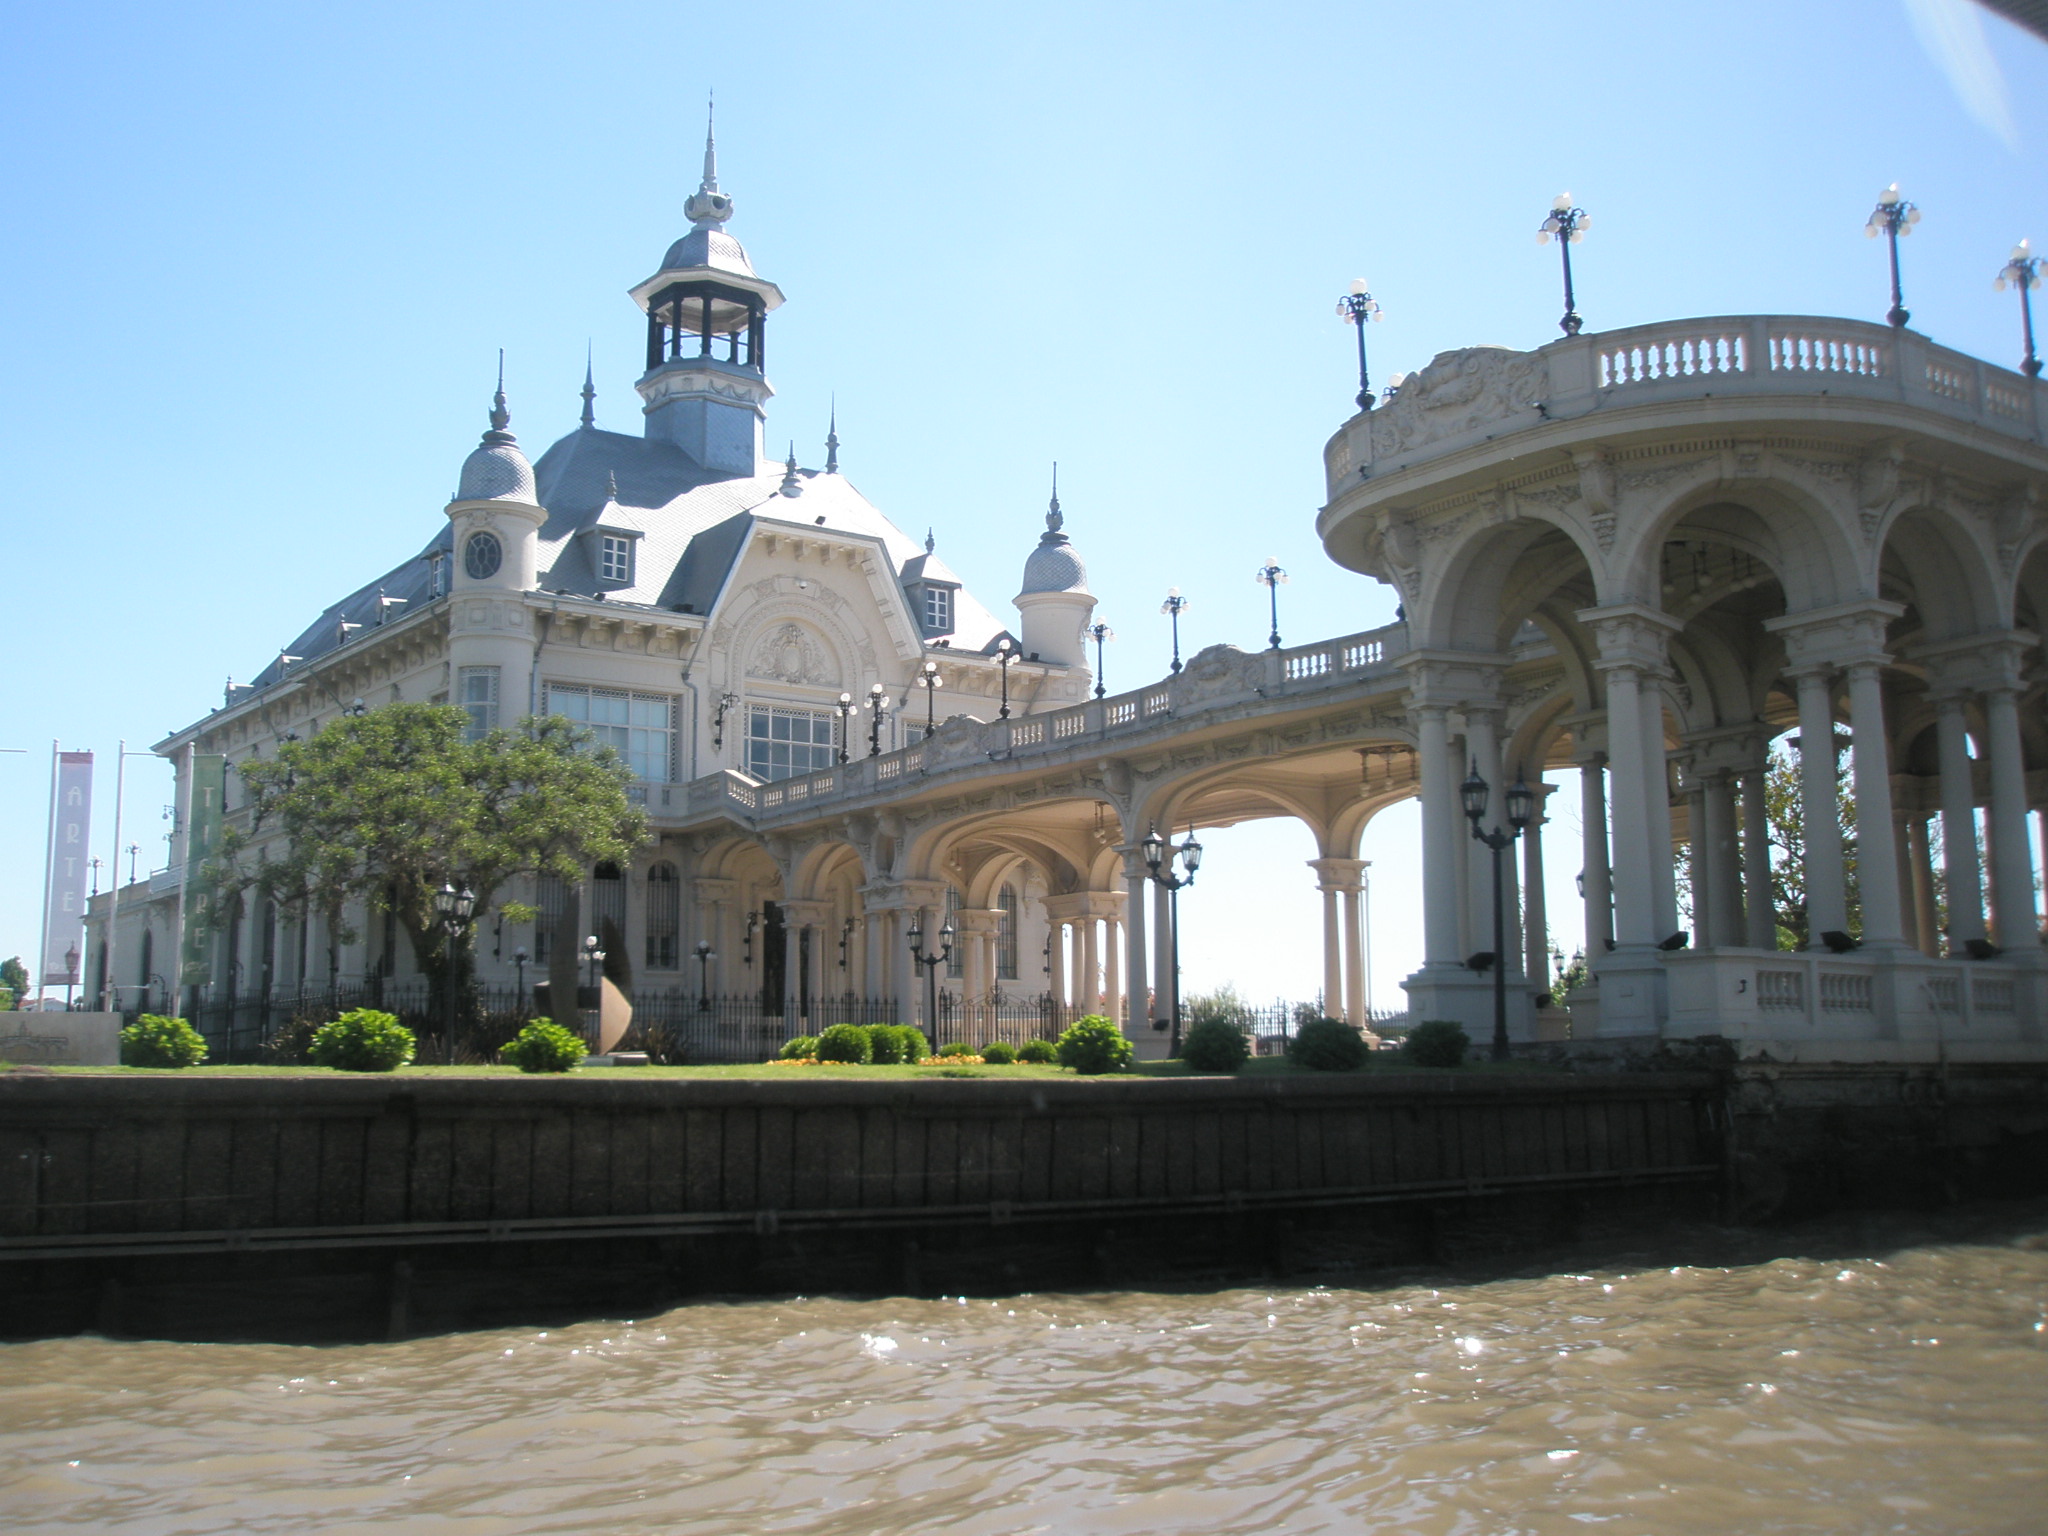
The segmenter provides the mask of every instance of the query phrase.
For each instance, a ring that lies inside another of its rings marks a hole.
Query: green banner
[[[227,761],[222,754],[196,754],[192,759],[187,838],[187,861],[184,883],[184,914],[180,980],[183,986],[205,985],[211,979],[210,950],[213,933],[213,892],[203,873],[206,864],[218,854],[222,831]]]

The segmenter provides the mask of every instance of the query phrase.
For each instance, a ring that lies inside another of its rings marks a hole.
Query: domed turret
[[[1087,588],[1085,565],[1063,530],[1064,518],[1058,501],[1055,465],[1053,489],[1046,518],[1046,530],[1025,562],[1022,587],[1014,602],[1019,610],[1022,648],[1026,655],[1065,665],[1086,667],[1085,630],[1097,602]]]
[[[455,496],[446,509],[452,525],[455,589],[483,587],[505,590],[530,590],[537,585],[537,533],[546,515],[539,503],[534,471],[510,430],[501,361],[499,383],[489,416],[490,427],[463,464]]]
[[[533,469],[508,427],[509,417],[501,377],[490,414],[490,429],[463,463],[455,500],[460,501],[512,501],[535,505],[538,499]]]

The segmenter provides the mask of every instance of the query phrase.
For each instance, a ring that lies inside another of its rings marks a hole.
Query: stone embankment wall
[[[1758,1221],[1852,1205],[1920,1204],[2048,1190],[2048,1068],[1739,1067],[1717,1071],[1101,1080],[776,1079],[691,1081],[595,1073],[568,1079],[0,1076],[0,1331],[18,1336],[90,1328],[187,1336],[369,1336],[482,1321],[657,1309],[685,1294],[841,1290],[903,1292],[1166,1281],[1500,1256],[1662,1217]]]

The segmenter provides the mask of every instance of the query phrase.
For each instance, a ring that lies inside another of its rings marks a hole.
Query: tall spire
[[[707,98],[707,135],[702,182],[699,191],[704,192],[714,192],[718,190],[716,163],[715,130],[715,90]]]
[[[832,398],[830,421],[826,443],[828,450],[824,473],[833,474],[839,473],[838,456],[839,440],[836,434],[836,393]]]
[[[793,498],[801,495],[804,489],[799,473],[792,440],[785,468],[785,473],[778,492],[784,497]]]
[[[708,110],[707,117],[707,131],[703,178],[697,191],[685,203],[684,214],[699,228],[721,226],[732,217],[732,200],[720,190],[717,177],[715,127]]]
[[[586,368],[586,375],[581,392],[582,402],[581,425],[586,429],[594,426],[594,391],[591,344],[587,341]]]
[[[504,350],[499,348],[498,378],[492,408],[489,414],[490,432],[486,437],[487,443],[495,438],[511,442],[511,435],[508,431],[509,415],[504,388]]]
[[[1057,494],[1057,463],[1055,460],[1052,467],[1052,485],[1048,511],[1046,517],[1048,536],[1059,533],[1063,527],[1063,518]]]

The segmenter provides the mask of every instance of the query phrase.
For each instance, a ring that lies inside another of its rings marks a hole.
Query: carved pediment
[[[1530,407],[1548,393],[1548,361],[1539,355],[1492,347],[1480,347],[1444,353],[1406,380],[1393,399],[1371,417],[1372,443],[1375,459],[1394,455],[1462,434]]]

